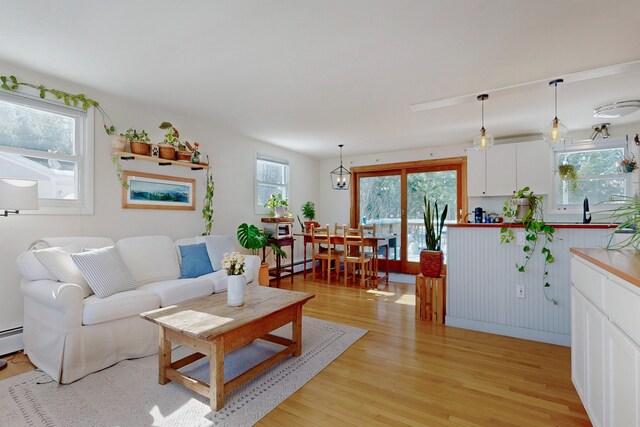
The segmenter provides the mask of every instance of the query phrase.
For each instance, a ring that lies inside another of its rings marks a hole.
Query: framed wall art
[[[195,179],[160,175],[131,171],[124,171],[123,178],[128,187],[122,189],[122,208],[139,209],[159,209],[182,210],[195,210]]]

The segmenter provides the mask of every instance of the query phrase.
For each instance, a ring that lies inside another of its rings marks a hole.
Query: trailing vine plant
[[[45,99],[47,94],[54,96],[57,100],[62,100],[66,105],[71,106],[79,107],[86,111],[88,108],[93,107],[101,114],[103,121],[103,128],[108,135],[116,135],[116,129],[107,113],[103,109],[98,102],[88,97],[82,93],[74,94],[55,89],[48,88],[43,85],[38,85],[31,83],[20,81],[13,75],[8,76],[0,75],[1,88],[8,91],[16,91],[22,86],[30,87],[38,91],[40,99]]]
[[[548,301],[556,305],[557,301],[548,296],[547,290],[551,285],[549,282],[549,265],[553,263],[555,259],[549,247],[554,238],[555,228],[545,223],[543,217],[543,206],[542,204],[543,196],[535,196],[533,192],[527,186],[520,190],[510,199],[505,201],[503,208],[503,215],[507,218],[512,220],[512,222],[518,220],[518,207],[513,203],[516,199],[528,201],[528,207],[524,207],[524,213],[521,219],[525,233],[525,243],[523,250],[525,257],[522,263],[516,263],[516,267],[519,272],[524,273],[531,258],[535,254],[539,244],[543,244],[539,252],[543,255],[544,259],[543,280],[543,289],[545,297]],[[512,242],[515,237],[513,230],[508,225],[500,229],[500,240],[502,244],[507,244]]]
[[[213,204],[213,199],[214,195],[215,185],[213,177],[210,172],[210,169],[207,168],[205,197],[203,201],[202,216],[205,221],[205,230],[202,234],[204,237],[211,234],[214,217]],[[207,156],[207,162],[210,166],[208,155]]]

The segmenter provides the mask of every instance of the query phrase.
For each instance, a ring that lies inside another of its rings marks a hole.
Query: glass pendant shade
[[[567,127],[555,117],[549,125],[545,128],[543,132],[543,136],[544,140],[548,143],[553,144],[564,141],[568,133]]]
[[[480,132],[473,140],[473,145],[476,150],[482,151],[486,151],[490,149],[494,144],[494,137],[489,132],[488,134],[483,126]]]

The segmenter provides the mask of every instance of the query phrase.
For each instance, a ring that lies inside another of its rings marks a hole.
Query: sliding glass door
[[[419,273],[419,253],[425,247],[424,210],[424,197],[433,202],[437,202],[440,214],[448,204],[447,224],[460,220],[464,208],[463,203],[463,170],[466,175],[466,161],[462,158],[432,161],[403,163],[391,165],[385,169],[383,165],[378,166],[354,168],[354,188],[352,192],[352,223],[369,224],[374,223],[378,233],[393,235],[388,253],[383,253],[388,259],[390,270],[411,273]],[[446,226],[443,235],[442,248],[446,255]]]

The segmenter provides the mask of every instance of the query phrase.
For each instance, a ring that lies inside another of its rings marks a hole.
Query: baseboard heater
[[[0,331],[0,355],[4,355],[18,351],[24,348],[22,339],[23,329],[21,326],[16,328],[10,329],[4,331]]]

